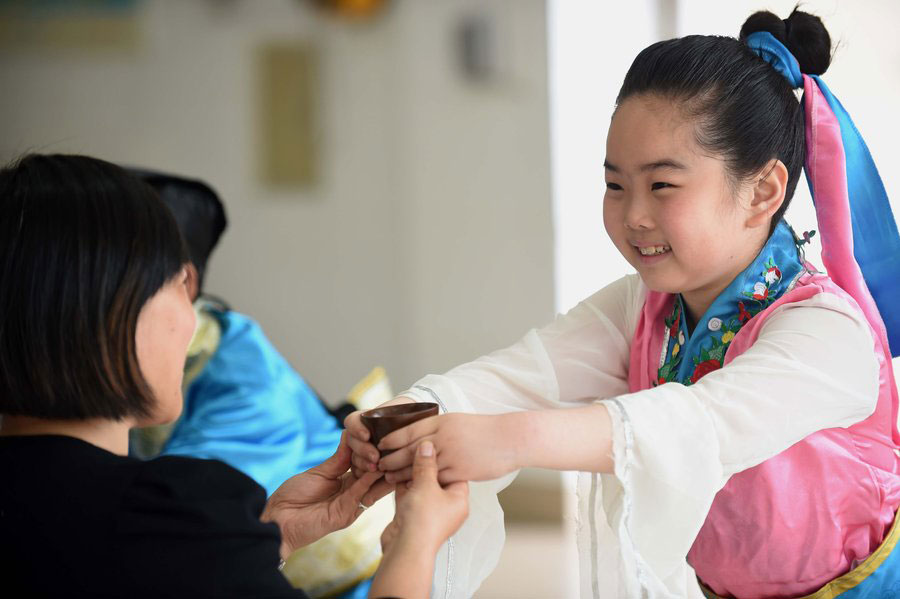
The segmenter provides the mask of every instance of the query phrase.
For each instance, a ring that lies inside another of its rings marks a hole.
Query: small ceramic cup
[[[371,436],[370,442],[377,447],[379,442],[390,433],[425,418],[438,415],[439,407],[437,403],[424,402],[420,403],[410,403],[381,407],[363,412],[360,416],[362,422],[370,432]],[[381,458],[394,450],[380,451]]]

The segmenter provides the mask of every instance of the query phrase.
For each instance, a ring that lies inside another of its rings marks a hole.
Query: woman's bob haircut
[[[144,304],[182,269],[187,257],[175,220],[151,187],[112,163],[80,155],[28,155],[0,171],[0,414],[64,420],[143,418],[151,417],[155,400],[137,361],[135,334],[138,316]]]

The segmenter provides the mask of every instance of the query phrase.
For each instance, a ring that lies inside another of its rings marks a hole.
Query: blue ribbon
[[[900,292],[900,236],[887,194],[873,159],[863,139],[846,110],[817,75],[812,76],[839,122],[846,163],[846,173],[853,240],[854,256],[885,325],[892,356],[900,356],[900,310],[896,307]],[[798,62],[788,49],[768,32],[756,32],[746,38],[747,45],[780,72],[794,88],[802,87],[803,83]]]

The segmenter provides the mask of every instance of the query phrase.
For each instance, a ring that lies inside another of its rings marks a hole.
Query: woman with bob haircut
[[[244,474],[219,461],[167,456],[145,462],[127,457],[129,428],[173,421],[182,409],[182,374],[186,351],[194,329],[194,314],[186,288],[186,251],[174,219],[152,188],[116,165],[85,156],[29,155],[0,171],[0,472],[0,581],[9,596],[165,597],[169,596],[306,597],[280,574],[278,562],[300,547],[353,522],[363,509],[393,489],[374,472],[356,476],[349,471],[350,451],[344,439],[335,454],[319,466],[289,479],[267,500],[263,489]],[[414,482],[397,490],[397,515],[382,537],[385,555],[369,596],[423,597],[428,594],[436,551],[467,517],[466,483],[440,487],[432,443],[423,443],[417,452]]]

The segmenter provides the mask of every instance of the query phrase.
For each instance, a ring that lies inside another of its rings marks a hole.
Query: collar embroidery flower
[[[754,285],[752,294],[748,294],[751,298],[758,300],[764,300],[768,298],[769,292],[768,286],[763,283],[759,282]]]
[[[738,303],[739,311],[738,317],[741,324],[742,324],[749,320],[752,316],[749,311],[747,311],[745,306],[743,302],[739,301]]]

